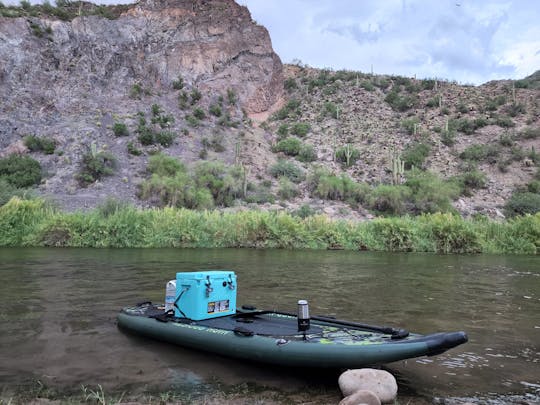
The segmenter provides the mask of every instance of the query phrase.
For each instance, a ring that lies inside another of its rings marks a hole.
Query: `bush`
[[[178,173],[186,173],[187,170],[183,163],[177,159],[160,153],[151,156],[148,163],[147,168],[148,171],[153,174],[164,177],[174,177]]]
[[[234,90],[229,88],[228,90],[227,88],[227,100],[229,105],[234,105],[236,104],[238,100]]]
[[[468,147],[462,152],[461,152],[459,156],[461,159],[476,162],[486,160],[490,163],[495,163],[496,159],[499,155],[500,151],[499,146],[495,145],[490,145],[476,144]]]
[[[105,176],[112,175],[116,166],[116,160],[110,152],[101,151],[97,153],[94,144],[90,151],[84,154],[82,160],[80,170],[76,177],[81,185],[84,187],[104,177]]]
[[[137,148],[132,141],[131,141],[127,143],[127,152],[132,155],[137,156],[138,156],[142,155],[142,151]]]
[[[138,139],[141,144],[145,146],[152,145],[155,143],[154,132],[149,128],[145,126],[140,126],[137,130],[139,134]]]
[[[7,203],[13,196],[21,197],[25,195],[26,191],[25,189],[17,188],[2,177],[0,177],[0,207]]]
[[[221,162],[202,162],[195,167],[195,181],[198,187],[208,189],[212,196],[216,205],[225,206],[231,206],[235,199],[243,195],[243,188],[242,173],[238,167],[228,168]]]
[[[422,168],[425,160],[429,154],[431,149],[428,145],[418,142],[409,144],[403,151],[402,154],[402,159],[405,163],[405,168],[410,169],[413,167]]]
[[[278,127],[278,128],[277,132],[281,139],[282,138],[288,136],[289,128],[288,124],[284,123]]]
[[[485,174],[477,169],[476,168],[468,170],[464,173],[458,176],[457,179],[462,186],[462,194],[470,194],[470,190],[475,189],[484,188],[486,184],[487,180]]]
[[[46,154],[53,154],[56,148],[56,144],[54,140],[48,138],[42,137],[37,137],[33,135],[27,135],[23,141],[25,145],[30,151],[34,152],[38,151],[42,151]]]
[[[284,82],[284,89],[288,91],[289,93],[298,88],[298,87],[297,83],[295,79],[291,77],[292,78],[287,78]]]
[[[460,188],[456,181],[447,181],[443,180],[433,173],[414,170],[409,173],[405,184],[411,191],[411,201],[412,205],[408,211],[414,214],[444,212],[454,212],[451,201],[456,199],[460,193]]]
[[[193,105],[197,103],[202,97],[202,96],[201,92],[197,89],[193,89],[191,93],[190,94],[191,101],[191,105]]]
[[[374,85],[371,81],[363,80],[360,85],[360,87],[366,90],[371,92],[375,90],[375,86]]]
[[[203,110],[199,107],[198,107],[193,110],[193,116],[198,119],[201,120],[207,117]]]
[[[196,116],[190,115],[189,114],[185,116],[185,120],[186,120],[189,126],[194,127],[198,127],[200,124],[200,120],[195,117]]]
[[[277,160],[279,161],[270,167],[270,175],[276,178],[285,177],[295,183],[299,183],[305,179],[305,175],[301,168],[292,162],[285,160]]]
[[[355,182],[345,174],[337,176],[325,169],[321,168],[316,168],[310,175],[308,183],[308,186],[313,196],[324,199],[346,201],[353,204],[364,202],[369,191],[369,186],[364,184]]]
[[[40,163],[35,160],[27,156],[12,155],[0,159],[0,179],[2,179],[16,188],[24,188],[39,184],[42,176]]]
[[[526,106],[520,103],[511,103],[505,110],[511,117],[515,117],[520,114],[525,114],[526,112]]]
[[[323,117],[332,117],[330,118],[338,119],[338,109],[337,105],[332,102],[325,102],[323,106],[323,111],[322,113]]]
[[[515,126],[515,124],[511,118],[506,116],[500,116],[495,118],[494,123],[496,125],[505,128],[510,128]]]
[[[214,104],[209,107],[209,112],[210,114],[215,116],[216,117],[220,117],[222,114],[222,110],[219,104]]]
[[[438,253],[448,254],[449,253],[477,253],[481,251],[480,247],[480,238],[474,227],[470,223],[463,220],[460,216],[447,213],[441,213],[420,217],[420,221],[424,223],[423,232],[425,232],[425,238],[433,244],[432,250]]]
[[[300,100],[292,99],[287,102],[287,104],[274,114],[273,118],[277,120],[283,120],[287,118],[293,118],[301,115],[300,108]]]
[[[459,119],[453,119],[449,120],[449,128],[469,135],[473,134],[476,130],[485,126],[488,125],[488,121],[483,118],[478,118],[474,120],[469,120],[465,118]]]
[[[306,136],[309,131],[311,127],[308,123],[301,123],[299,122],[292,125],[290,131],[291,134],[296,135],[300,137],[302,137]]]
[[[174,90],[182,90],[184,86],[184,82],[183,78],[179,76],[177,80],[173,81],[172,85]]]
[[[154,136],[155,142],[163,146],[164,147],[170,147],[173,143],[176,136],[173,132],[166,131],[162,131],[154,134],[156,135]]]
[[[536,139],[540,137],[540,127],[528,127],[521,131],[520,130],[519,137],[521,139]]]
[[[299,154],[301,145],[302,145],[301,141],[297,138],[293,137],[289,137],[280,141],[272,148],[274,153],[282,152],[290,156],[295,156]]]
[[[504,207],[505,213],[508,217],[513,217],[518,215],[533,214],[540,212],[540,194],[528,192],[515,192],[511,197],[506,203]]]
[[[392,91],[388,93],[384,100],[386,102],[390,105],[392,109],[403,112],[407,110],[416,106],[418,101],[417,97],[413,95],[401,95],[398,90],[392,88]]]
[[[280,177],[278,181],[279,185],[278,194],[279,197],[284,200],[288,200],[297,196],[299,192],[298,191],[297,187],[286,177]]]
[[[129,136],[129,132],[126,125],[124,123],[116,122],[115,122],[113,126],[113,131],[114,135],[118,137],[125,136]]]
[[[441,134],[441,141],[445,146],[450,147],[454,145],[456,140],[456,135],[454,131],[452,130],[447,130],[449,131],[444,130]]]
[[[421,80],[421,85],[423,90],[433,90],[435,86],[435,80],[433,79],[423,79],[425,80]]]
[[[300,161],[303,162],[312,162],[316,160],[317,160],[317,155],[315,151],[313,146],[309,144],[302,144],[300,148],[299,154],[298,154],[296,158]]]
[[[370,209],[378,213],[386,215],[402,215],[406,213],[407,209],[407,202],[411,195],[411,191],[407,186],[379,185],[373,190],[369,196],[368,205]]]
[[[151,108],[151,112],[154,117],[160,116],[159,115],[163,112],[162,111],[161,107],[157,104],[152,104]]]
[[[296,210],[290,213],[293,217],[294,216],[304,219],[308,217],[313,216],[317,214],[317,210],[313,209],[309,204],[303,204]]]

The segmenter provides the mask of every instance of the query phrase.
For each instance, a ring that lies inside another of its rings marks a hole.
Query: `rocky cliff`
[[[118,173],[123,182],[116,190],[125,188],[124,195],[134,200],[139,167],[145,166],[146,158],[128,160],[124,140],[115,139],[110,130],[115,121],[121,120],[133,128],[137,111],[148,112],[153,103],[177,118],[170,130],[177,131],[186,126],[178,114],[178,92],[173,89],[175,81],[187,94],[195,90],[201,94],[197,105],[207,106],[229,95],[235,99],[227,111],[232,120],[241,120],[245,114],[265,112],[277,101],[283,92],[282,65],[278,56],[274,53],[267,30],[253,21],[247,9],[230,0],[142,0],[136,4],[125,8],[111,19],[79,12],[72,20],[60,19],[40,8],[17,18],[0,17],[0,151],[11,145],[11,150],[20,150],[19,140],[28,134],[55,139],[57,146],[56,156],[37,156],[46,171],[46,180],[39,189],[43,194],[57,196],[68,191],[73,197],[60,199],[65,207],[77,207],[83,200],[91,205],[96,196],[107,192],[80,190],[73,178],[82,154],[93,142],[100,149],[109,149],[118,157],[120,165]],[[196,143],[204,136],[191,137],[185,135],[172,150],[173,155],[198,151]]]

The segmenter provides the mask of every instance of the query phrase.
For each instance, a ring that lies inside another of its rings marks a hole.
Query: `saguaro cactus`
[[[404,166],[405,162],[398,156],[396,155],[392,155],[391,158],[390,169],[392,173],[392,184],[396,185],[401,184],[402,179],[405,171]]]

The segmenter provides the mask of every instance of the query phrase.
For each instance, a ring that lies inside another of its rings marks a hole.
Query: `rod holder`
[[[297,315],[298,323],[298,331],[300,332],[304,332],[305,335],[305,333],[310,327],[309,305],[307,300],[299,300],[298,303],[298,317]]]

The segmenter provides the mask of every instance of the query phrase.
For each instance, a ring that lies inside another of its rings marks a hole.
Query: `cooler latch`
[[[229,289],[234,290],[235,288],[235,287],[233,283],[232,276],[233,275],[229,274],[229,280],[227,282]]]
[[[207,279],[205,283],[206,289],[206,297],[209,297],[210,293],[213,292],[213,288],[211,286],[210,276],[207,276]]]

